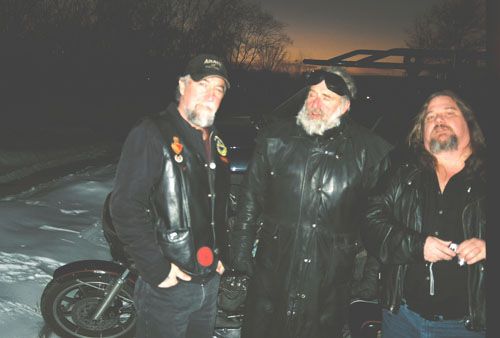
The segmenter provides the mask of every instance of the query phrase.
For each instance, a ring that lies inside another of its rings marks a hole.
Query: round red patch
[[[212,250],[208,247],[204,246],[199,249],[197,253],[197,258],[198,262],[201,266],[206,267],[210,266],[213,262],[214,258]]]

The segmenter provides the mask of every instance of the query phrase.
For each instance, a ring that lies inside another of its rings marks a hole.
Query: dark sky
[[[415,18],[423,13],[434,4],[440,2],[436,0],[249,0],[260,4],[264,10],[286,25],[286,31],[294,41],[290,51],[291,59],[316,58],[327,58],[356,49],[384,49],[406,47],[405,41],[407,34],[405,30],[412,27]]]

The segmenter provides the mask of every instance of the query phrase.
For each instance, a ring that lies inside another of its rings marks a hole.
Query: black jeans
[[[221,275],[216,274],[207,283],[203,284],[181,281],[175,286],[168,288],[153,287],[139,277],[135,287],[134,298],[137,315],[136,338],[209,338],[213,337],[217,308],[217,297]]]

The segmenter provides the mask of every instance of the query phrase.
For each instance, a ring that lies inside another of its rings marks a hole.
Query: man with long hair
[[[382,264],[382,299],[383,312],[382,333],[384,337],[484,337],[486,325],[485,301],[486,247],[485,237],[486,223],[485,210],[486,196],[485,157],[486,143],[473,111],[458,95],[448,89],[433,94],[427,99],[417,117],[413,128],[408,138],[410,147],[414,153],[413,161],[402,165],[380,182],[376,195],[370,198],[366,222],[362,232],[363,240],[368,252],[378,258]]]

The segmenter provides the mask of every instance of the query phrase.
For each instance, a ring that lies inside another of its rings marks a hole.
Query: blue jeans
[[[136,338],[212,338],[213,334],[217,311],[217,297],[221,275],[216,274],[207,283],[203,284],[181,281],[175,286],[168,288],[153,287],[139,277],[135,285],[134,298],[137,315]]]
[[[463,320],[452,320],[430,321],[421,317],[416,313],[408,309],[407,305],[401,305],[398,313],[393,313],[383,308],[382,321],[382,337],[387,338],[474,338],[485,337],[485,332],[470,331],[465,328]]]

